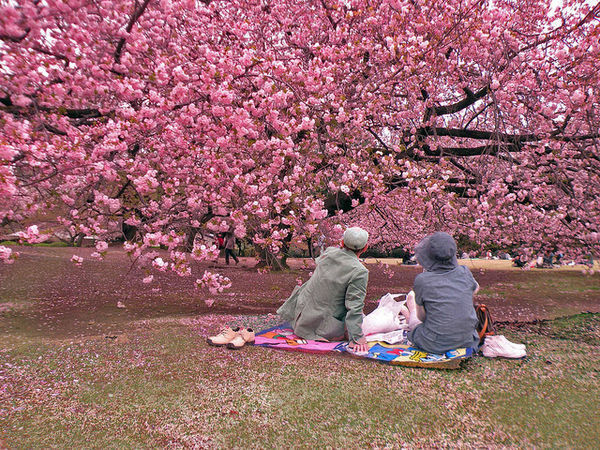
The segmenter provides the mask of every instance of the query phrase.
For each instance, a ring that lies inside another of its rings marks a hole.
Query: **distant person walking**
[[[237,265],[240,261],[235,254],[234,251],[236,243],[236,239],[233,232],[227,232],[224,239],[225,253],[225,260],[227,265],[229,265],[229,259],[230,255],[235,261]]]
[[[216,238],[216,240],[217,246],[219,250],[224,249],[224,233],[219,233]]]

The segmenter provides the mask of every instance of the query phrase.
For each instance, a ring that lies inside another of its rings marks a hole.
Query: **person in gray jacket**
[[[360,261],[359,256],[367,249],[368,233],[359,227],[353,227],[346,230],[340,247],[329,247],[316,260],[317,265],[311,278],[304,284],[295,288],[291,295],[276,312],[291,325],[296,335],[304,339],[332,341],[348,339],[350,347],[357,352],[364,352],[368,350],[362,330],[363,309],[368,279],[368,271]]]
[[[427,352],[439,354],[458,348],[478,348],[479,338],[476,328],[478,322],[473,303],[473,296],[480,287],[466,266],[459,265],[456,256],[457,246],[452,236],[443,232],[437,232],[424,238],[417,246],[415,250],[417,261],[425,270],[414,279],[414,296],[411,292],[407,297],[407,310],[403,311],[406,317],[409,329],[408,339],[418,348]]]

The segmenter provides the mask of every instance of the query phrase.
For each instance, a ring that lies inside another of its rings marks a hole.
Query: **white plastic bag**
[[[370,334],[366,336],[367,342],[385,342],[389,344],[406,344],[407,340],[404,334],[405,333],[403,329],[399,329],[391,332],[383,333]]]
[[[362,329],[365,335],[380,333],[385,333],[397,330],[403,328],[404,316],[399,315],[401,307],[406,301],[396,301],[394,297],[404,296],[407,294],[392,294],[388,293],[380,298],[377,308],[363,318]]]
[[[403,296],[406,297],[406,294],[392,294],[388,293],[381,297],[378,303],[378,308],[385,308],[389,310],[393,313],[397,315],[400,313],[401,308],[406,302],[406,300],[397,302],[394,298]]]

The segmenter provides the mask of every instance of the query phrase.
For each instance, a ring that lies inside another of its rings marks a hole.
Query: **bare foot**
[[[405,305],[402,305],[400,309],[400,312],[404,317],[406,321],[407,322],[408,322],[410,315],[410,313],[408,309]]]
[[[415,295],[414,291],[411,290],[407,295],[406,300],[406,306],[411,314],[414,314],[416,311],[416,306]]]

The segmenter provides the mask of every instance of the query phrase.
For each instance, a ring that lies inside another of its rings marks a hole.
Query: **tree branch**
[[[44,112],[66,116],[71,119],[90,119],[103,117],[104,115],[100,113],[98,109],[94,108],[71,108],[57,107],[37,106],[36,109]],[[31,108],[15,106],[9,96],[0,99],[0,110],[13,114],[33,114]]]
[[[495,144],[491,145],[485,145],[474,147],[437,147],[436,149],[432,149],[428,146],[424,146],[423,148],[427,156],[466,156],[489,155],[496,155],[502,152],[516,152],[520,151],[520,146],[513,144],[504,145],[500,144]]]
[[[0,34],[0,40],[11,42],[19,43],[20,42],[26,38],[30,31],[30,28],[26,28],[23,35],[19,36],[18,37],[5,34]]]
[[[539,136],[534,134],[509,134],[478,130],[461,129],[437,127],[422,127],[418,129],[418,136],[440,136],[457,137],[473,139],[488,140],[495,140],[497,141],[518,144],[525,142],[534,142],[543,139]]]
[[[449,105],[428,107],[425,112],[424,118],[424,122],[426,122],[430,119],[432,115],[443,116],[441,115],[453,114],[462,110],[470,106],[485,96],[489,93],[489,86],[486,86],[474,93],[468,89],[463,89],[467,96],[458,102]]]
[[[55,53],[49,50],[43,48],[38,45],[34,45],[32,49],[46,55],[54,57],[60,60],[64,61],[66,67],[69,65],[70,61],[67,57],[61,54]]]
[[[150,1],[151,0],[144,0],[144,2],[139,8],[135,10],[130,19],[127,25],[126,30],[127,33],[130,33],[134,25],[144,12]],[[114,59],[116,63],[120,63],[120,59],[126,42],[126,38],[122,37],[119,41],[115,50]]]
[[[55,127],[49,124],[45,123],[44,122],[43,126],[46,130],[54,134],[62,136],[66,136],[67,134],[68,133]]]

